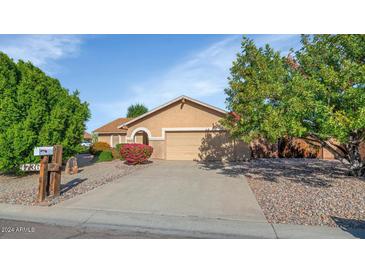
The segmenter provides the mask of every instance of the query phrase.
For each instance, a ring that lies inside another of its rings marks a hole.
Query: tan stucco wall
[[[143,143],[143,134],[137,133],[135,136],[134,143],[144,144]]]
[[[119,135],[112,135],[113,143],[113,147],[115,147],[118,143],[119,145]]]
[[[126,135],[120,134],[114,133],[116,134],[98,134],[98,141],[101,142],[105,142],[111,145],[111,136],[113,136],[113,146],[115,147],[116,144],[122,143],[126,143]]]
[[[335,159],[335,157],[331,152],[324,148],[322,148],[323,152],[322,150],[322,158],[325,159],[330,160]]]
[[[109,144],[110,146],[110,135],[106,134],[105,135],[103,134],[104,135],[99,134],[98,137],[98,142],[105,142]]]
[[[205,107],[189,101],[187,101],[182,105],[180,101],[173,104],[154,113],[150,116],[144,118],[135,122],[135,123],[128,125],[128,130],[126,135],[130,137],[133,130],[139,127],[144,127],[150,130],[153,137],[160,137],[162,133],[161,132],[161,128],[181,127],[211,127],[219,121],[223,116],[223,114],[219,112]]]
[[[149,143],[153,148],[153,153],[151,157],[157,159],[165,159],[165,141],[149,141]]]

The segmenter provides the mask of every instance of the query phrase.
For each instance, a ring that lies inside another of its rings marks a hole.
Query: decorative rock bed
[[[145,168],[153,163],[132,166],[124,164],[122,161],[118,160],[107,162],[95,163],[91,158],[88,160],[80,159],[80,164],[79,173],[76,175],[68,175],[64,172],[62,172],[61,188],[61,195],[54,199],[48,199],[45,204],[52,205],[85,193],[102,185],[113,182],[120,178],[140,169]],[[37,205],[36,197],[38,186],[38,174],[33,174],[20,177],[0,175],[0,203],[5,203],[29,205]],[[82,157],[89,157],[84,155]]]
[[[287,223],[294,224],[338,226],[356,228],[365,228],[365,178],[356,178],[351,176],[347,176],[347,172],[340,162],[314,159],[258,159],[249,162],[243,163],[241,167],[242,171],[245,175],[268,221],[272,223]]]

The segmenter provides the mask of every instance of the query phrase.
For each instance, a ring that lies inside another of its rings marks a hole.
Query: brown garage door
[[[235,142],[231,140],[226,132],[218,131],[220,132],[166,132],[166,160],[206,160],[210,161],[223,160],[235,160],[249,158],[250,156],[249,146],[241,142]]]

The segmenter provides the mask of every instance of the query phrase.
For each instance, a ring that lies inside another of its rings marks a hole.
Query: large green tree
[[[139,103],[135,103],[137,104],[130,105],[127,110],[127,117],[130,118],[134,118],[139,116],[143,114],[148,112],[148,108],[144,105]]]
[[[38,68],[28,62],[19,61],[16,63],[5,54],[0,52],[0,172],[16,172],[20,164],[25,163],[38,162],[39,158],[33,156],[33,150],[35,146],[44,146],[49,145],[62,144],[65,158],[74,154],[79,150],[79,145],[82,140],[85,127],[85,122],[89,119],[90,115],[88,104],[80,101],[79,95],[78,91],[71,93],[60,85],[59,81],[48,76]]]
[[[361,176],[365,174],[365,161],[360,156],[360,144],[365,140],[365,35],[303,35],[301,40],[302,48],[296,52],[292,52],[287,56],[282,56],[268,45],[263,48],[257,48],[253,41],[245,37],[243,38],[241,50],[233,64],[229,81],[229,86],[226,90],[227,98],[227,105],[234,115],[230,115],[223,123],[228,127],[233,135],[246,141],[261,137],[274,141],[287,136],[304,138],[309,141],[313,140],[330,151],[343,163],[348,166],[352,174],[356,176]]]

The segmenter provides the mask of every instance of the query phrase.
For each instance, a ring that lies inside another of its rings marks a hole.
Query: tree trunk
[[[349,168],[349,174],[353,176],[359,177],[365,175],[365,159],[361,158],[360,150],[360,146],[363,139],[355,135],[350,136],[348,143],[343,145],[337,145],[330,141],[323,140],[318,136],[314,134],[311,134],[310,137],[319,142],[321,146],[325,148],[335,155],[335,158],[341,161],[345,166]]]
[[[348,151],[348,159],[350,166],[350,171],[351,175],[358,177],[363,176],[365,175],[365,164],[363,160],[362,158],[361,160],[360,148],[360,144],[361,143],[357,142],[355,143],[351,143],[346,145],[346,147]]]

